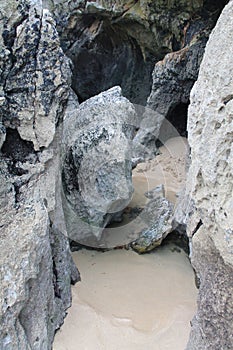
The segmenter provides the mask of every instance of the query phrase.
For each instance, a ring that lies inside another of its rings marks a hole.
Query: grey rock
[[[0,56],[0,119],[1,123],[0,138],[1,142],[0,165],[0,216],[1,220],[0,231],[0,264],[1,268],[0,313],[1,324],[0,333],[0,349],[5,350],[21,349],[50,350],[56,329],[60,327],[66,314],[66,309],[71,305],[71,283],[75,283],[79,277],[71,258],[66,232],[57,219],[56,193],[60,192],[58,175],[60,166],[59,155],[60,151],[58,122],[62,119],[62,112],[68,95],[70,74],[68,62],[61,50],[54,22],[48,12],[42,10],[41,2],[17,1],[12,0],[0,3]]]
[[[188,213],[187,232],[190,238],[191,254],[191,260],[200,282],[197,313],[192,322],[192,328],[187,350],[197,349],[204,350],[233,349],[233,325],[232,320],[233,298],[233,236],[232,232],[233,222],[232,210],[233,168],[233,151],[232,147],[233,133],[232,115],[233,101],[233,77],[230,73],[233,68],[233,58],[231,51],[233,36],[232,28],[233,4],[231,0],[223,11],[208,41],[197,81],[191,93],[191,100],[188,118],[188,127],[189,141],[191,148],[191,163],[187,179],[186,192],[191,204],[192,211]]]
[[[4,126],[0,123],[0,151],[1,149],[1,148],[5,140],[6,136],[6,130]]]
[[[125,0],[107,1],[99,0],[95,1],[47,0],[43,5],[48,7],[54,15],[61,40],[62,47],[67,55],[73,61],[73,88],[82,101],[110,88],[117,85],[121,85],[123,93],[130,101],[141,105],[145,105],[150,92],[152,82],[151,75],[155,62],[159,61],[169,52],[180,50],[189,43],[199,28],[208,26],[207,15],[211,22],[213,13],[218,14],[223,3],[209,5],[200,0],[194,1],[155,1],[131,1]]]
[[[55,23],[48,11],[42,9],[40,2],[31,7],[18,24],[12,39],[11,34],[4,30],[4,35],[6,44],[10,45],[8,51],[10,51],[9,58],[11,64],[4,85],[5,102],[3,107],[3,122],[6,127],[17,128],[22,139],[32,141],[36,151],[41,147],[47,147],[53,140],[55,133],[56,125],[61,118],[64,105],[68,95],[68,79],[70,75],[69,62],[63,53],[61,49],[58,35],[55,28]],[[13,40],[9,40],[8,36]]]
[[[63,205],[65,213],[68,234],[70,239],[85,244],[97,244],[104,228],[120,212],[125,208],[130,200],[133,191],[131,173],[131,155],[130,142],[134,129],[132,122],[135,117],[135,111],[133,106],[127,99],[122,96],[120,87],[115,87],[94,97],[81,104],[79,108],[73,111],[73,117],[71,111],[74,105],[69,102],[67,111],[68,117],[65,118],[63,140],[62,180],[63,186]]]
[[[137,133],[134,140],[135,158],[135,163],[142,159],[151,159],[156,155],[157,149],[157,144],[163,144],[170,138],[180,136],[187,137],[187,111],[189,103],[190,92],[194,83],[197,79],[200,65],[204,52],[205,47],[210,33],[215,24],[217,11],[215,15],[210,15],[208,20],[200,17],[198,21],[187,20],[183,28],[182,44],[172,52],[167,53],[155,64],[152,75],[153,78],[151,91],[147,101],[146,107]],[[223,5],[219,3],[219,9]]]
[[[135,137],[134,141],[136,152],[140,154],[141,158],[153,158],[157,152],[156,141],[158,140],[163,144],[170,138],[180,136],[186,136],[187,107],[189,102],[189,96],[192,87],[197,78],[200,64],[203,54],[208,35],[201,35],[200,39],[179,51],[167,54],[163,60],[156,63],[153,73],[153,81],[152,88],[142,120],[140,124],[139,130]]]
[[[149,199],[154,199],[158,197],[165,197],[165,192],[164,185],[160,184],[162,185],[157,186],[153,189],[149,191],[147,191],[144,195]]]
[[[160,194],[158,192],[158,187],[157,189],[153,194],[153,198],[148,202],[143,210],[140,214],[140,225],[144,226],[140,234],[139,233],[139,238],[132,242],[130,245],[131,248],[139,253],[145,253],[150,251],[161,244],[162,240],[172,231],[172,218],[173,208],[170,202]]]
[[[60,327],[66,314],[66,310],[71,304],[71,295],[70,284],[76,282],[79,277],[71,258],[67,236],[51,225],[51,220],[53,216],[55,192],[59,190],[56,186],[56,178],[52,177],[53,171],[57,172],[60,167],[50,149],[49,155],[41,155],[42,161],[32,164],[28,161],[21,164],[22,169],[28,169],[22,176],[9,174],[9,163],[7,159],[1,158],[1,182],[0,196],[1,234],[0,253],[1,277],[1,307],[0,312],[1,320],[0,345],[1,349],[51,349],[55,330]]]

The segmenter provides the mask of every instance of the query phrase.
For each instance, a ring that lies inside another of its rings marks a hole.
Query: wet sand
[[[64,324],[55,337],[54,350],[170,350],[184,350],[187,342],[190,329],[190,322],[195,312],[197,291],[195,287],[193,272],[186,254],[182,251],[178,252],[172,244],[162,247],[147,255],[139,255],[132,251],[116,250],[103,253],[89,250],[83,250],[73,253],[74,259],[81,272],[82,281],[73,287],[73,304],[69,311]]]
[[[186,254],[173,245],[171,244],[157,249],[150,254],[140,255],[132,251],[120,250],[115,250],[103,253],[89,250],[83,250],[73,253],[74,259],[80,271],[82,281],[73,287],[73,304],[63,325],[56,335],[53,350],[184,350],[187,342],[190,330],[190,322],[195,312],[197,292],[194,282],[193,271]],[[187,152],[187,143],[185,139],[179,137],[168,141],[160,150],[160,155],[153,160],[138,165],[133,172],[133,179],[135,186],[135,192],[129,207],[143,207],[148,199],[143,194],[161,184],[165,186],[165,195],[174,205],[185,178],[185,159]],[[115,246],[130,242],[134,237],[136,219],[131,222],[126,217],[124,222],[109,229],[106,233],[103,242],[104,246]]]
[[[148,162],[138,164],[132,173],[132,178],[134,186],[134,194],[128,206],[128,210],[135,207],[143,209],[148,200],[144,194],[159,185],[164,184],[165,196],[175,207],[179,194],[185,181],[186,167],[186,159],[188,151],[188,144],[186,139],[182,137],[176,137],[167,141],[164,146],[160,147],[159,154],[155,159],[147,161]],[[98,243],[98,247],[109,248],[126,245],[139,237],[140,231],[140,216],[132,219],[127,213],[123,215],[123,221],[119,223],[115,223],[106,228],[103,233],[101,239]]]
[[[164,184],[165,193],[165,197],[175,205],[180,191],[185,180],[186,168],[185,163],[188,151],[188,144],[186,139],[182,137],[176,137],[167,141],[159,150],[160,154],[155,158],[144,163],[140,163],[133,171],[133,180],[135,191],[135,193],[129,206],[141,205],[145,204],[144,193],[152,189],[161,184]]]

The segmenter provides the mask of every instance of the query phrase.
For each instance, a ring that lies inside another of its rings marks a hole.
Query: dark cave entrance
[[[117,85],[121,86],[123,95],[133,103],[141,105],[145,105],[151,90],[152,82],[152,72],[156,59],[151,53],[143,54],[141,49],[136,40],[129,36],[124,29],[120,25],[111,23],[106,19],[99,19],[93,15],[83,15],[78,25],[79,27],[77,34],[75,31],[67,35],[71,37],[69,48],[65,49],[66,54],[71,60],[73,64],[72,88],[79,98],[79,101],[82,102],[112,87]]]
[[[163,144],[170,138],[181,136],[187,138],[187,119],[189,102],[185,103],[181,102],[172,106],[168,112],[168,113],[161,126],[160,130],[160,134],[157,142],[157,146]]]

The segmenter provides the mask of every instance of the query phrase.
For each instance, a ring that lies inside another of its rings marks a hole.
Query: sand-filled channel
[[[73,257],[80,271],[82,281],[73,287],[73,303],[64,324],[55,337],[54,350],[184,350],[187,342],[190,330],[190,322],[195,312],[197,293],[194,281],[194,274],[187,255],[171,243],[154,250],[151,254],[139,255],[133,251],[121,250],[113,250],[104,253],[92,250],[83,250],[73,253]],[[185,161],[188,150],[187,142],[184,138],[178,137],[167,141],[160,151],[160,155],[153,160],[139,164],[133,172],[133,179],[135,190],[130,207],[143,207],[147,200],[143,193],[161,184],[164,185],[166,197],[175,205],[180,190],[185,179]],[[103,241],[105,247],[112,247],[129,242],[135,230],[135,220],[129,224],[126,219],[121,225],[106,231]]]
[[[194,278],[192,268],[189,263],[187,255],[181,250],[177,251],[174,245],[169,244],[156,250],[150,254],[140,255],[132,251],[120,250],[109,251],[105,253],[87,250],[82,250],[72,254],[81,274],[82,281],[73,287],[73,304],[69,311],[64,324],[55,337],[54,350],[171,350],[184,350],[187,342],[190,329],[190,322],[195,312],[197,292],[194,282]]]

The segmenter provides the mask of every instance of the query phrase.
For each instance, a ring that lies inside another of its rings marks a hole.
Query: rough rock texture
[[[104,227],[120,212],[126,207],[131,198],[133,190],[131,172],[131,162],[130,141],[132,137],[134,128],[131,124],[135,117],[135,111],[133,106],[127,99],[122,96],[120,87],[115,87],[82,103],[78,109],[73,110],[74,104],[70,102],[68,106],[64,124],[62,173],[63,191],[63,198],[68,234],[72,240],[86,244],[97,244]]]
[[[15,23],[15,29],[11,22],[6,20],[3,13],[3,23],[5,21],[3,35],[4,42],[2,55],[5,57],[3,64],[7,64],[9,67],[2,67],[2,78],[4,86],[4,100],[2,103],[2,121],[6,127],[17,129],[22,139],[33,142],[36,151],[43,146],[47,147],[52,141],[54,137],[56,125],[60,118],[63,106],[67,98],[67,79],[70,75],[69,70],[69,63],[61,50],[58,35],[55,28],[55,23],[48,11],[42,9],[39,1],[27,11],[27,1],[18,7],[22,19]]]
[[[0,3],[0,45],[1,49],[0,74],[0,116],[1,120],[0,185],[0,216],[1,220],[0,231],[0,259],[1,273],[0,318],[1,322],[0,335],[0,348],[4,350],[25,349],[45,350],[51,348],[55,330],[62,324],[65,312],[71,303],[70,283],[78,281],[78,273],[72,261],[67,238],[56,221],[57,213],[55,192],[58,192],[59,154],[59,143],[56,139],[59,135],[59,131],[56,127],[62,115],[62,110],[68,96],[70,75],[68,62],[60,48],[58,36],[52,18],[47,10],[42,10],[41,2],[17,1],[11,0]]]
[[[202,33],[202,37],[193,39],[193,43],[179,51],[167,54],[164,59],[156,64],[153,73],[153,83],[151,93],[147,102],[147,107],[155,111],[156,111],[156,123],[154,123],[154,128],[151,132],[155,140],[158,139],[163,143],[169,138],[179,136],[186,136],[187,123],[187,107],[189,103],[189,97],[191,89],[198,76],[199,67],[201,62],[208,36]]]
[[[147,124],[149,117],[143,121],[147,133],[137,136],[143,146],[154,145],[164,117],[172,122],[177,114],[184,116],[187,108],[189,91],[196,77],[205,41],[222,7],[228,1],[134,1],[10,0],[0,3],[0,210],[1,224],[0,257],[1,275],[0,348],[4,350],[20,349],[51,350],[54,332],[61,324],[71,300],[70,287],[79,277],[71,259],[66,233],[67,222],[71,238],[85,234],[85,243],[97,241],[102,229],[109,221],[118,219],[132,192],[130,155],[128,145],[138,121],[131,103],[121,96],[119,88],[115,88],[79,105],[77,98],[70,90],[71,83],[81,102],[89,97],[118,84],[122,86],[123,94],[134,102],[145,104],[152,83],[151,74],[155,61],[164,60],[155,66],[153,92],[148,103],[155,110],[157,126]],[[194,320],[188,349],[232,349],[232,228],[232,100],[233,93],[231,72],[233,67],[230,48],[232,43],[231,19],[233,10],[231,0],[210,39],[197,83],[191,97],[189,131],[192,159],[186,195],[189,210],[188,230],[192,251],[192,262],[200,281],[200,288],[198,313]],[[153,198],[143,216],[152,225],[134,246],[148,250],[144,243],[149,235],[149,247],[153,247],[160,239],[155,234],[170,231],[169,204],[163,199]],[[62,151],[63,178],[59,178],[60,166],[60,144],[64,136]],[[158,205],[157,215],[163,219],[161,223],[150,221]],[[64,130],[62,124],[66,103],[70,95]],[[89,231],[82,231],[85,222]],[[62,208],[62,202],[65,209],[66,223]],[[65,56],[60,45],[71,60]],[[143,117],[140,109],[137,116]],[[160,212],[162,206],[167,212]],[[72,80],[70,66],[73,72]]]
[[[211,31],[215,24],[219,12],[224,4],[224,2],[219,2],[213,5],[212,9],[210,3],[205,2],[197,14],[182,23],[182,12],[174,18],[174,22],[179,21],[181,32],[173,26],[174,33],[179,33],[180,37],[175,47],[170,48],[169,53],[160,61],[155,64],[152,76],[153,80],[152,87],[143,116],[138,132],[135,138],[135,145],[139,156],[139,160],[147,158],[152,158],[156,155],[157,146],[162,144],[170,138],[180,136],[187,136],[187,111],[189,103],[189,95],[194,83],[197,79],[200,65],[203,55],[205,46]],[[165,14],[173,17],[176,9],[176,5],[172,2],[171,9]],[[187,2],[188,11],[190,11],[189,3]]]
[[[148,252],[152,250],[156,247],[160,245],[163,240],[172,230],[172,221],[173,207],[171,203],[164,197],[164,190],[163,186],[159,186],[154,189],[146,193],[146,195],[150,200],[140,214],[140,222],[138,226],[144,226],[138,238],[130,244],[131,248],[139,253],[144,253]]]
[[[232,45],[233,39],[232,25],[233,11],[233,1],[230,1],[222,13],[215,28],[211,34],[201,66],[198,79],[191,93],[191,104],[189,109],[188,126],[189,141],[191,148],[191,161],[186,190],[189,195],[189,205],[191,209],[187,222],[187,229],[192,249],[191,260],[200,281],[200,287],[198,301],[198,311],[192,322],[192,330],[187,349],[216,350],[229,350],[233,348],[233,325],[232,321],[233,299],[233,204],[233,121],[233,78],[231,73],[233,69]]]
[[[95,95],[113,86],[120,85],[124,94],[131,102],[144,105],[149,94],[152,82],[151,75],[154,63],[162,59],[166,53],[180,50],[190,42],[192,37],[202,28],[207,26],[212,21],[213,13],[217,16],[225,1],[212,4],[208,1],[197,0],[193,1],[176,1],[126,0],[106,1],[100,0],[94,1],[44,0],[44,5],[49,7],[56,19],[63,49],[73,63],[73,77],[72,86],[80,98],[80,101]]]

